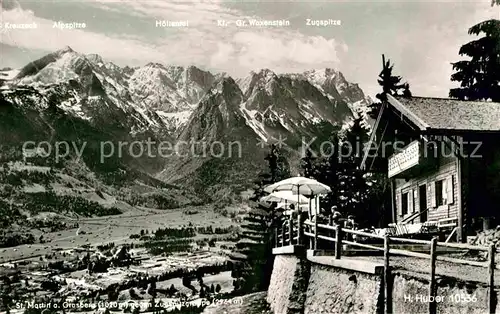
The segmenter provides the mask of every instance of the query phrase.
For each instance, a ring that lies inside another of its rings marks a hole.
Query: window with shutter
[[[447,204],[453,204],[454,202],[454,176],[452,175],[448,178],[447,183]]]
[[[433,189],[434,194],[432,197],[433,203],[434,201],[433,207],[438,207],[442,205],[447,204],[446,199],[447,195],[446,180],[439,180],[434,182]]]

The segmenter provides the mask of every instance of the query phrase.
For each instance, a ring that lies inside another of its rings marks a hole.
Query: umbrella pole
[[[298,225],[297,240],[297,244],[300,245],[301,243],[301,230],[302,226],[301,221],[301,210],[299,205],[300,203],[300,185],[297,185],[297,195],[298,205],[298,217],[297,221]]]
[[[300,198],[299,189],[298,187],[297,196],[297,207],[300,214]]]
[[[309,198],[309,219],[312,219],[312,200],[313,199]]]
[[[319,214],[320,210],[319,205],[319,195],[315,195],[314,199],[316,214]]]

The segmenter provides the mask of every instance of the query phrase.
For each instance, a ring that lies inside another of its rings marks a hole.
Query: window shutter
[[[414,208],[413,208],[414,203],[413,199],[414,201],[413,194],[413,189],[411,189],[410,191],[409,189],[408,196],[408,203],[409,201],[408,208],[408,214],[414,213],[413,212]]]
[[[446,179],[442,180],[442,190],[441,192],[442,200],[441,204],[448,204],[448,192],[447,194],[448,188],[448,181],[449,180]]]
[[[436,182],[432,182],[434,183],[430,184],[431,191],[430,192],[431,206],[429,207],[434,208],[436,207]]]
[[[412,212],[414,213],[419,210],[418,209],[417,207],[418,201],[417,189],[412,189]]]
[[[420,207],[420,201],[419,201],[421,196],[420,195],[420,191],[417,187],[414,191],[414,212],[417,212],[423,210]]]
[[[396,200],[397,212],[398,216],[402,216],[402,197],[401,192],[398,192],[396,196]]]
[[[454,177],[452,174],[447,180],[447,204],[453,204],[454,202]]]

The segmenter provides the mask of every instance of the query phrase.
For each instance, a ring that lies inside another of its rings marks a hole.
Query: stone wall
[[[437,280],[436,305],[436,309],[437,313],[450,314],[480,314],[489,313],[488,302],[489,302],[488,287],[484,284],[465,282],[450,278],[441,278]],[[418,276],[399,273],[394,273],[394,285],[392,297],[393,309],[394,313],[429,313],[428,299],[429,289],[429,281]],[[500,313],[500,305],[497,303],[495,313]]]
[[[384,302],[383,265],[376,262],[352,258],[344,258],[337,260],[330,256],[316,256],[313,251],[307,251],[307,255],[302,251],[296,255],[296,249],[279,248],[284,254],[276,254],[270,286],[267,295],[267,300],[274,314],[360,313],[367,314],[384,313]],[[458,279],[444,276],[436,276],[436,307],[437,313],[450,314],[481,314],[489,312],[489,288],[487,284],[469,281],[465,282]],[[398,269],[392,272],[390,283],[392,287],[390,296],[392,313],[429,313],[429,279],[427,274]],[[500,313],[499,292],[495,288],[495,313]]]
[[[267,300],[275,314],[288,314],[303,313],[303,309],[305,300],[310,268],[309,264],[305,258],[300,258],[293,255],[277,255],[274,261],[273,272],[271,278],[271,282],[268,291]]]
[[[311,264],[311,274],[308,286],[304,314],[329,313],[379,313],[383,306],[383,301],[381,291],[380,276],[364,274],[357,272],[333,268],[329,266]]]

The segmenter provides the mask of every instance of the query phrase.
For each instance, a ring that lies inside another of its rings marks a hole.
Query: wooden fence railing
[[[488,268],[489,292],[489,307],[490,313],[495,313],[495,293],[494,289],[495,259],[496,248],[494,244],[486,247],[458,243],[438,242],[437,237],[430,240],[423,240],[397,237],[383,236],[351,229],[343,228],[339,225],[327,224],[320,224],[315,220],[302,222],[299,218],[294,226],[294,220],[290,219],[281,226],[276,229],[276,246],[301,245],[305,243],[305,237],[309,237],[309,249],[318,249],[318,241],[319,239],[335,243],[334,259],[341,259],[343,246],[345,245],[379,251],[383,251],[384,257],[384,293],[386,300],[386,313],[392,313],[391,305],[393,300],[389,300],[392,294],[390,290],[390,255],[396,255],[427,259],[430,261],[429,268],[429,300],[434,301],[429,303],[429,313],[436,313],[436,305],[435,301],[436,297],[436,260],[457,264]],[[438,255],[437,248],[442,247],[488,252],[488,260],[484,262],[467,260]],[[397,243],[404,244],[413,244],[429,246],[429,254],[394,247]],[[357,242],[352,239],[352,234],[370,239],[377,239],[383,242],[383,247],[371,244]]]

